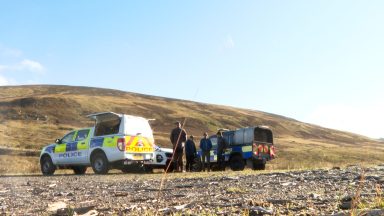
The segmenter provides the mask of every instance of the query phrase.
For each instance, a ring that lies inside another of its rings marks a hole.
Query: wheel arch
[[[42,154],[39,159],[39,163],[41,164],[42,159],[46,157],[49,157],[52,161],[53,164],[55,164],[54,158],[48,153],[46,152]]]
[[[245,159],[243,156],[242,152],[232,152],[230,155],[228,162],[229,161],[234,157],[237,156],[240,156],[244,161]]]

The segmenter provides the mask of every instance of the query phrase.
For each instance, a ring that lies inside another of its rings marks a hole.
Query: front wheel
[[[236,171],[240,171],[244,170],[245,166],[245,164],[244,160],[241,155],[236,155],[232,156],[229,162],[229,163],[231,170]]]
[[[53,164],[52,159],[48,156],[44,156],[41,160],[41,168],[42,174],[46,176],[51,175],[53,175],[56,169],[55,165]]]
[[[92,168],[94,172],[94,173],[99,174],[107,174],[109,170],[109,164],[107,159],[104,153],[101,152],[97,152],[92,156],[91,161]]]

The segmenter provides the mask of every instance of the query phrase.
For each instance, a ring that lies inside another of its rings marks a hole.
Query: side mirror
[[[62,140],[58,138],[58,139],[55,140],[56,145],[57,144],[61,144],[62,142]]]

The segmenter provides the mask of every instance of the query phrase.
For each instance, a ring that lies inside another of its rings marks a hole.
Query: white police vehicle
[[[156,146],[153,154],[154,154],[151,160],[147,161],[144,162],[144,164],[147,168],[148,169],[164,169],[166,172],[166,170],[168,166],[171,162],[172,161],[173,149],[169,148],[164,148]],[[173,171],[173,165],[169,166],[168,171],[169,172]]]
[[[96,174],[106,174],[110,169],[115,168],[125,171],[130,164],[135,163],[142,163],[152,160],[154,156],[154,142],[153,133],[147,119],[141,117],[109,112],[90,114],[88,117],[94,119],[95,123],[94,127],[80,129],[71,131],[55,142],[43,148],[40,155],[40,160],[41,170],[44,175],[50,175],[54,174],[55,170],[64,168],[73,170],[75,174],[84,174],[90,165]]]

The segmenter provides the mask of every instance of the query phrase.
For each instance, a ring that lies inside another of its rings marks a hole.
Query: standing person
[[[181,128],[181,124],[180,122],[176,122],[176,128],[173,129],[170,136],[171,143],[173,144],[174,160],[173,158],[174,167],[174,171],[178,171],[182,172],[183,170],[183,144],[186,140],[187,139],[187,135],[185,130]]]
[[[186,142],[185,145],[186,164],[186,171],[188,172],[192,171],[192,167],[194,159],[195,159],[196,153],[196,148],[193,135],[192,134]]]
[[[219,131],[217,133],[217,161],[219,170],[225,170],[225,161],[224,152],[226,148],[226,142],[222,135],[222,133],[223,132]]]
[[[203,137],[200,141],[200,146],[199,146],[202,151],[202,161],[203,171],[205,171],[205,163],[207,160],[207,165],[208,173],[210,170],[210,152],[212,148],[212,143],[210,139],[208,139],[208,134],[209,133],[205,132]]]

